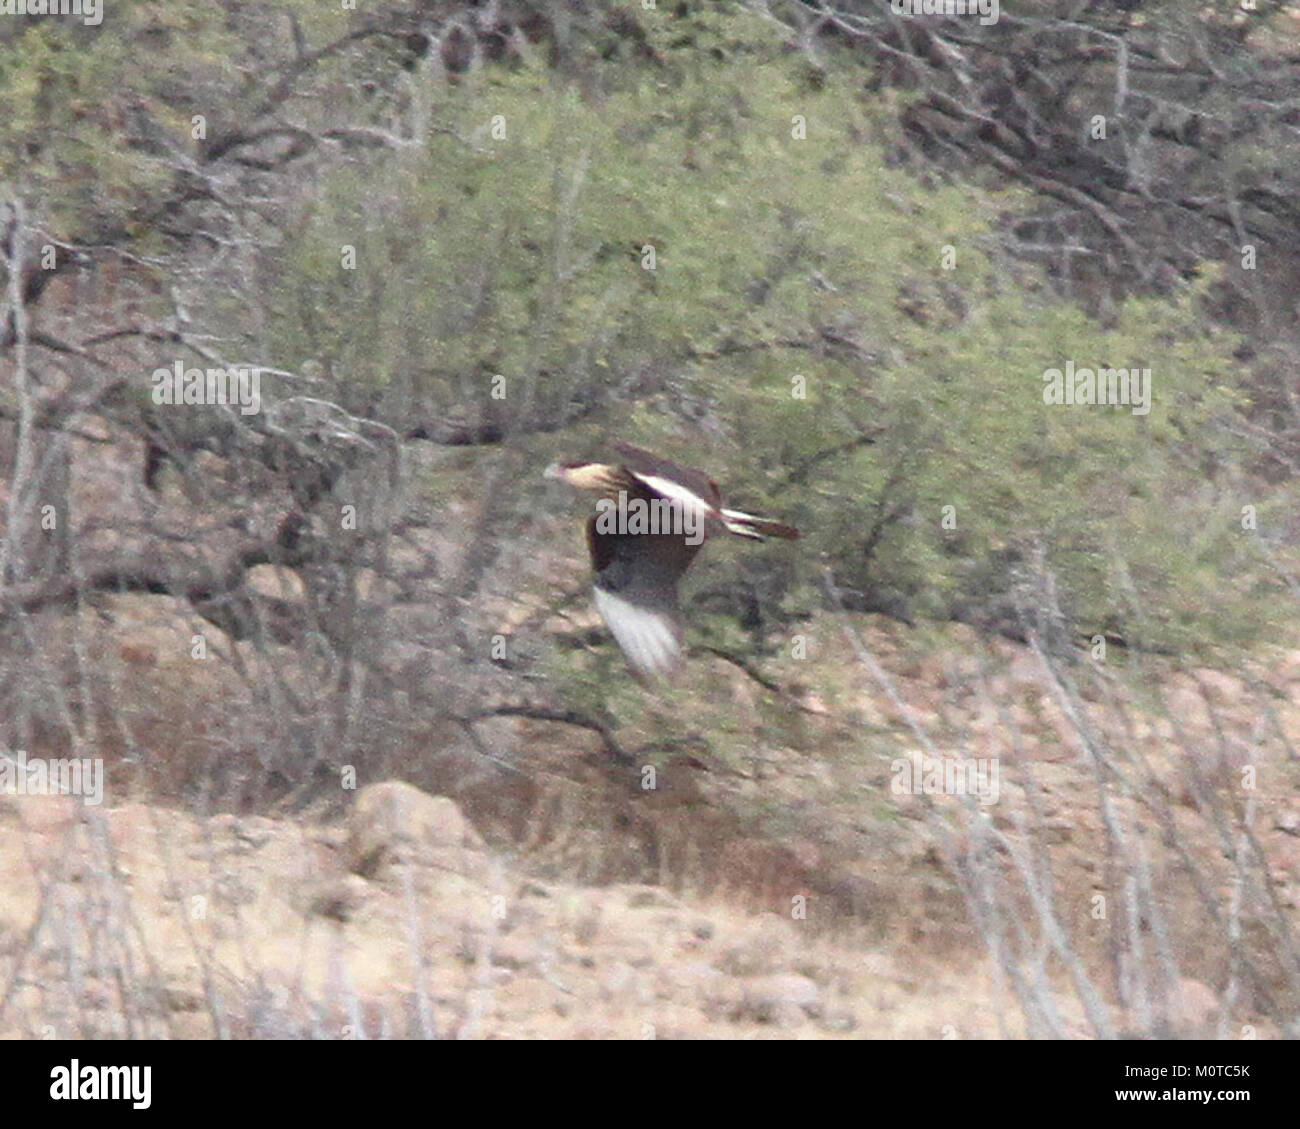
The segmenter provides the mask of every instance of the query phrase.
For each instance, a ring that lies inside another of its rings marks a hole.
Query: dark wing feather
[[[680,466],[632,444],[617,440],[612,445],[622,459],[624,469],[643,480],[646,476],[669,479],[687,488],[709,506],[716,508],[721,505],[721,494],[717,483],[702,472]]]
[[[639,679],[652,680],[668,674],[679,663],[682,653],[682,624],[677,598],[677,584],[697,554],[700,545],[688,544],[684,536],[667,534],[631,534],[601,533],[597,528],[598,516],[591,517],[587,525],[588,543],[595,575],[595,593],[598,609]]]

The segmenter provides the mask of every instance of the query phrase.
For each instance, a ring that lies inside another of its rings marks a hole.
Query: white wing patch
[[[652,490],[664,498],[681,506],[683,510],[698,513],[700,517],[708,517],[714,513],[714,509],[706,500],[676,481],[659,476],[633,472],[635,477]]]
[[[596,586],[594,592],[598,609],[632,667],[644,677],[660,677],[670,672],[681,660],[682,648],[675,622],[668,613],[634,605],[616,593]]]

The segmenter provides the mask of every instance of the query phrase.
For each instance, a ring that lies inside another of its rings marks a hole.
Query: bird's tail
[[[722,521],[727,530],[735,535],[751,539],[762,540],[771,537],[793,540],[800,538],[800,532],[791,526],[772,520],[728,509],[719,509],[719,513]]]

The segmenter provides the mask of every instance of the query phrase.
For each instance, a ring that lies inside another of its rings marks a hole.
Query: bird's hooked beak
[[[557,462],[551,462],[545,469],[543,475],[544,479],[550,479],[563,480],[565,476],[564,468]]]

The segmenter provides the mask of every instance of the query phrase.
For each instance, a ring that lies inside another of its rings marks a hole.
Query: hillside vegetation
[[[0,25],[0,189],[5,313],[0,322],[0,752],[106,758],[110,803],[186,808],[188,819],[353,819],[356,790],[397,777],[457,802],[482,844],[557,882],[649,883],[789,915],[790,898],[810,895],[839,946],[923,944],[930,956],[987,947],[984,971],[1021,1009],[1020,1034],[1296,1032],[1296,597],[1300,589],[1296,158],[1291,106],[1300,77],[1296,13],[1279,4],[1249,16],[1162,2],[1016,4],[994,28],[955,18],[901,20],[874,4],[407,0],[346,11],[312,1],[124,4],[96,28],[68,18],[13,18]],[[592,609],[580,505],[541,477],[549,461],[603,456],[618,437],[708,471],[736,507],[797,524],[799,543],[711,545],[684,589],[688,675],[662,694],[640,688]],[[912,756],[984,758],[1001,766],[1005,795],[987,819],[973,800],[898,794],[896,761]],[[259,371],[261,410],[158,403],[151,374],[175,366]],[[1142,403],[1059,402],[1050,377],[1122,369],[1150,381]],[[1186,993],[1218,1001],[1200,1027],[1186,1020]],[[28,903],[5,926],[26,937]]]

